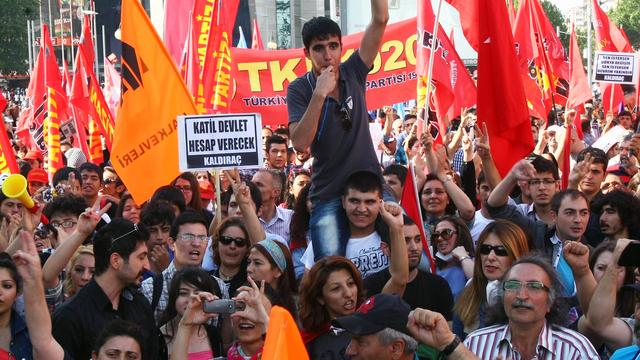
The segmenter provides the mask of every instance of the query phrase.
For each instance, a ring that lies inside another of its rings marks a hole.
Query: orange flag
[[[112,151],[112,163],[136,202],[140,204],[148,199],[156,188],[168,184],[179,174],[178,159],[177,116],[185,114],[197,114],[195,106],[174,64],[138,0],[122,0],[121,30],[122,48],[122,97],[118,112]]]
[[[289,311],[279,306],[273,306],[270,313],[269,320],[269,326],[267,332],[262,354],[262,360],[304,360],[309,358],[306,348],[303,342],[298,328]]]

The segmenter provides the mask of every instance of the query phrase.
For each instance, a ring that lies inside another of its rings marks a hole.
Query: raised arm
[[[370,68],[372,67],[374,60],[377,55],[387,23],[389,19],[388,4],[388,0],[371,0],[371,20],[365,31],[361,41],[359,54],[364,63]]]
[[[612,350],[631,345],[633,336],[632,329],[621,319],[616,317],[617,279],[624,268],[618,266],[617,263],[621,253],[632,240],[626,239],[618,239],[612,258],[612,263],[608,265],[606,270],[603,276],[600,280],[591,299],[589,310],[585,315],[586,322],[578,324],[581,332],[587,330],[586,334],[595,345],[600,342],[606,344],[607,347]]]
[[[535,176],[535,168],[526,160],[521,160],[515,164],[507,175],[493,190],[487,201],[488,205],[492,207],[499,207],[507,204],[510,193],[516,185],[518,180],[527,180]]]
[[[237,168],[232,171],[226,171],[227,175],[231,181],[233,192],[239,207],[242,213],[249,236],[252,245],[266,238],[266,234],[259,220],[257,213],[258,209],[255,209],[252,204],[249,187],[241,180],[238,169]]]
[[[583,313],[588,313],[590,302],[596,287],[597,283],[589,267],[589,248],[585,245],[579,242],[570,241],[566,243],[563,249],[564,258],[571,267],[576,285],[578,300]]]
[[[389,270],[391,277],[382,289],[382,293],[395,294],[403,295],[404,293],[409,276],[408,253],[403,231],[403,216],[402,209],[397,205],[383,202],[380,211],[383,220],[389,226],[390,232],[390,257]]]
[[[102,215],[110,208],[111,204],[109,203],[103,208],[99,210],[99,201],[98,199],[91,209],[88,209],[79,216],[76,230],[63,242],[59,245],[54,253],[49,258],[42,269],[45,288],[52,288],[58,285],[60,272],[66,267],[73,255],[82,244],[87,237],[91,235],[100,220]]]
[[[482,124],[483,131],[476,124],[475,129],[476,134],[476,152],[482,163],[482,170],[485,176],[485,178],[491,189],[495,189],[502,179],[498,171],[492,156],[490,146],[488,132],[486,123]]]
[[[21,231],[19,243],[20,242],[22,246],[22,250],[18,250],[13,256],[17,269],[23,280],[23,289],[25,312],[25,318],[29,332],[29,336],[33,347],[33,354],[36,359],[62,359],[64,356],[64,350],[56,340],[52,337],[52,324],[51,319],[44,295],[44,287],[42,281],[42,271],[40,267],[40,260],[38,256],[32,234],[26,231]]]

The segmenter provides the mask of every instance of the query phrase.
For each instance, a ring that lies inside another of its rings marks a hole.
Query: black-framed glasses
[[[519,292],[523,286],[529,291],[534,293],[538,293],[542,291],[550,292],[550,289],[540,281],[531,281],[523,282],[516,280],[508,280],[503,283],[503,290],[511,292]]]
[[[74,227],[77,223],[77,221],[71,220],[66,220],[64,221],[57,221],[51,222],[51,224],[54,228],[58,228],[63,227],[61,228],[68,229]]]
[[[453,236],[453,235],[457,234],[457,231],[450,229],[444,229],[439,232],[435,231],[431,234],[432,239],[436,239],[440,237],[441,237],[445,240],[450,240]]]
[[[347,131],[351,130],[352,126],[352,120],[351,115],[349,111],[345,106],[345,104],[342,104],[339,110],[342,116],[342,126],[345,131]]]
[[[247,242],[246,239],[237,237],[223,236],[219,236],[219,241],[220,243],[225,245],[229,245],[233,242],[238,247],[243,247],[247,246]]]
[[[480,254],[487,255],[489,255],[493,250],[495,254],[495,255],[505,257],[503,256],[508,256],[508,252],[506,248],[502,245],[493,246],[488,244],[482,244],[479,249]]]

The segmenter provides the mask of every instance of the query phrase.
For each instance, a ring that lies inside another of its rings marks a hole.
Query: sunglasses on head
[[[228,236],[220,236],[219,238],[219,242],[225,245],[230,245],[233,241],[237,247],[244,247],[248,244],[247,243],[246,239],[242,238],[236,238]]]
[[[342,126],[345,131],[347,131],[351,130],[352,126],[352,121],[351,116],[349,111],[345,106],[345,104],[342,104],[339,110],[342,115]]]
[[[496,256],[508,256],[508,253],[506,248],[502,245],[493,246],[491,245],[486,244],[482,244],[479,249],[479,252],[484,255],[489,255],[493,250]]]
[[[450,229],[445,229],[439,232],[435,231],[434,231],[431,236],[432,236],[432,239],[437,239],[435,238],[441,237],[446,240],[450,240],[454,234],[456,234],[458,233],[454,230]]]

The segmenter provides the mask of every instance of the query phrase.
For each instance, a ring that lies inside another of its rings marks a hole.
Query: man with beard
[[[600,214],[600,227],[602,232],[605,236],[605,240],[617,240],[623,238],[639,239],[640,235],[640,225],[637,220],[638,213],[640,212],[640,200],[631,194],[623,190],[614,190],[602,196],[596,205],[596,212]]]
[[[57,309],[53,317],[53,336],[73,359],[89,359],[99,332],[111,321],[118,318],[134,322],[140,326],[145,346],[144,352],[147,359],[161,359],[158,333],[148,301],[136,290],[129,287],[139,286],[144,272],[149,266],[147,258],[147,248],[145,244],[150,235],[143,224],[135,224],[125,219],[115,219],[97,232],[94,239],[95,277],[73,297]]]
[[[157,274],[143,281],[141,290],[151,305],[156,321],[158,321],[169,303],[169,288],[172,280],[176,272],[188,267],[201,267],[206,248],[208,243],[207,224],[205,219],[198,213],[194,211],[185,211],[178,216],[171,226],[170,235],[168,239],[168,244],[170,248],[174,253],[173,261],[169,265],[161,274]],[[223,281],[214,277],[220,290],[225,290],[226,288]],[[223,294],[226,299],[229,295],[222,291],[218,292]]]
[[[441,277],[418,269],[423,251],[423,246],[420,232],[418,226],[408,216],[403,215],[404,226],[403,227],[404,238],[407,247],[408,257],[409,276],[404,294],[400,294],[402,298],[412,309],[421,308],[441,313],[449,322],[452,318],[453,297],[449,286],[446,280]],[[384,270],[370,276],[363,281],[368,294],[372,295],[377,294],[382,292],[384,286],[391,276],[388,270]],[[389,257],[389,249],[384,242],[382,248],[384,253]],[[438,291],[426,292],[425,289],[438,289]]]

